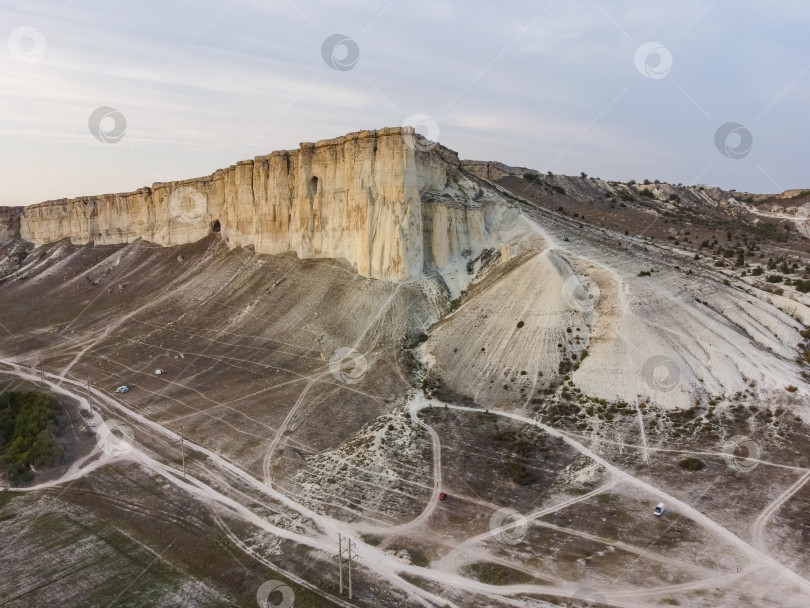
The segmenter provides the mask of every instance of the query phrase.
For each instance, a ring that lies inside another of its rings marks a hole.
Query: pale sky
[[[810,101],[810,4],[805,0],[770,2],[747,0],[583,0],[524,2],[420,0],[173,0],[132,2],[91,0],[1,0],[0,5],[0,96],[0,205],[23,205],[56,198],[129,191],[152,183],[202,176],[244,159],[359,130],[401,125],[414,115],[428,116],[428,132],[466,159],[491,160],[568,174],[586,173],[608,179],[659,179],[672,182],[704,183],[760,193],[809,186]],[[99,106],[116,110],[91,132],[88,122]],[[323,43],[337,33],[349,41],[323,56]],[[738,124],[721,131],[719,148],[714,139],[719,128],[729,122]]]

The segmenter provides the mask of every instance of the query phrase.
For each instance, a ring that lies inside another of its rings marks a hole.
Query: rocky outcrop
[[[421,138],[409,127],[356,132],[334,139],[302,144],[298,150],[273,152],[218,171],[208,177],[168,183],[157,183],[134,192],[49,201],[26,208],[20,219],[20,236],[38,246],[68,237],[74,243],[118,244],[130,242],[139,238],[167,246],[197,241],[215,230],[232,247],[252,247],[259,253],[277,254],[292,251],[302,258],[344,258],[363,276],[396,281],[420,279],[425,261],[441,266],[470,251],[477,253],[500,237],[488,234],[486,214],[495,217],[492,206],[503,202],[496,193],[484,194],[472,175],[465,173],[455,152]]]
[[[504,177],[513,176],[523,176],[526,172],[537,173],[537,172],[526,168],[509,166],[499,162],[493,161],[485,161],[465,160],[460,162],[465,170],[480,178],[496,181]]]
[[[781,194],[777,197],[783,199],[802,198],[806,197],[810,191],[810,189],[789,189],[791,190],[786,190]]]
[[[0,207],[0,244],[7,242],[20,236],[20,220],[24,207]]]

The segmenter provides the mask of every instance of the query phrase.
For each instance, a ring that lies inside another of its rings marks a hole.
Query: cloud
[[[39,29],[47,40],[46,52],[36,64],[16,61],[8,51],[0,53],[0,129],[6,151],[0,154],[0,177],[4,184],[0,204],[29,203],[36,195],[50,198],[130,189],[153,182],[156,173],[169,179],[198,176],[241,159],[354,130],[398,125],[415,112],[429,115],[439,124],[442,141],[466,158],[490,159],[542,169],[554,161],[554,170],[621,179],[647,177],[686,182],[701,174],[700,181],[751,191],[807,186],[804,143],[808,136],[805,115],[810,92],[808,13],[799,1],[784,2],[776,12],[750,0],[732,3],[692,0],[671,4],[638,0],[488,3],[474,0],[461,6],[448,0],[376,2],[370,0],[279,2],[208,0],[165,3],[152,0],[110,7],[99,0],[70,3],[47,1],[0,7],[4,36],[23,25]],[[747,126],[755,139],[747,158],[733,161],[719,155],[712,141],[716,127],[731,120]],[[114,146],[95,141],[86,125],[90,113],[101,105],[114,107],[127,117],[127,134]],[[662,79],[646,79],[634,66],[635,49],[650,40],[665,46],[673,56],[672,70]],[[326,65],[321,56],[321,43],[335,32],[353,38],[360,48],[355,68],[341,72]]]

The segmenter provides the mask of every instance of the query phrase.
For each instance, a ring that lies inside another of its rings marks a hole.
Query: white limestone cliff
[[[167,246],[197,241],[216,230],[230,247],[252,247],[259,253],[276,254],[292,251],[302,258],[344,258],[363,276],[394,281],[409,281],[421,278],[425,262],[441,269],[462,263],[499,243],[503,200],[464,169],[455,152],[415,136],[411,127],[356,132],[334,139],[302,144],[298,150],[276,152],[245,161],[202,178],[153,185],[133,192],[48,201],[25,208],[19,220],[19,236],[37,246],[67,238],[74,244],[119,244],[141,239]]]

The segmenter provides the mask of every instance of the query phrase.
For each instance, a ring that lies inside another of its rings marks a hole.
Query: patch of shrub
[[[701,460],[697,458],[692,457],[688,457],[683,459],[679,463],[680,467],[686,470],[691,471],[699,471],[705,467],[705,463]]]
[[[770,222],[761,222],[756,225],[755,230],[756,233],[764,238],[780,241],[786,240],[786,236],[778,230],[778,225]]]
[[[476,579],[483,583],[491,585],[512,585],[531,582],[534,578],[527,574],[500,564],[489,562],[480,562],[469,565],[465,569],[466,573]]]
[[[55,465],[60,463],[63,455],[63,449],[57,438],[58,426],[57,416],[58,408],[56,400],[50,395],[34,392],[20,392],[10,391],[0,394],[0,462],[8,466],[8,476],[10,485],[21,485],[32,481],[34,475],[31,467]]]

